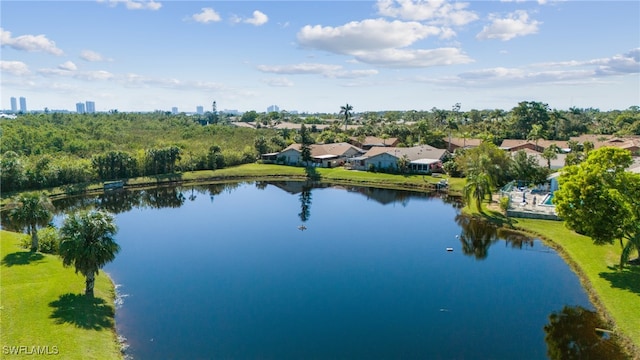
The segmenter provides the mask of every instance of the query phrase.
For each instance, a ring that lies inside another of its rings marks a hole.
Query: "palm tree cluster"
[[[102,267],[113,260],[120,249],[114,238],[117,231],[113,216],[106,212],[95,210],[91,211],[85,211],[71,215],[65,220],[60,230],[60,237],[59,254],[62,258],[64,266],[74,266],[76,273],[80,272],[86,279],[85,296],[94,297],[94,290],[95,276]],[[30,192],[20,194],[13,198],[8,205],[10,219],[15,227],[26,230],[32,236],[31,248],[32,253],[38,251],[39,246],[37,233],[39,228],[47,225],[52,221],[54,208],[49,198],[42,193]]]

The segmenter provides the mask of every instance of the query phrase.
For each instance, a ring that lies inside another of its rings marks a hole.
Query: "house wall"
[[[298,151],[291,149],[290,149],[280,153],[279,158],[284,156],[285,160],[285,164],[292,165],[296,165],[300,163],[301,161],[301,153]]]
[[[382,153],[373,157],[366,159],[364,169],[368,170],[371,164],[377,169],[389,169],[387,168],[397,169],[397,164],[398,158],[387,153]]]

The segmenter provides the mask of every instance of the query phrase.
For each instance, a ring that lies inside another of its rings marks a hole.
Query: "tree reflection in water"
[[[483,260],[487,258],[489,248],[499,240],[504,240],[506,245],[510,245],[511,247],[520,249],[533,247],[534,243],[534,239],[520,232],[500,227],[481,218],[462,214],[458,214],[455,219],[456,223],[460,226],[461,232],[458,239],[461,241],[463,254],[471,256],[478,260]]]
[[[544,326],[545,336],[545,341],[547,345],[547,354],[552,360],[579,359],[605,359],[610,360],[625,359],[626,357],[614,340],[608,333],[597,330],[605,326],[599,317],[597,313],[578,306],[565,306],[561,311],[552,313],[549,317],[549,323]]]
[[[311,195],[311,186],[304,186],[301,193],[299,197],[301,207],[301,211],[298,215],[303,223],[307,221],[310,217]]]

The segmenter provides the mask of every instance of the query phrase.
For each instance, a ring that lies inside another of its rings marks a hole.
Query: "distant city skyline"
[[[29,109],[73,109],[73,99],[91,98],[96,101],[96,111],[170,111],[172,107],[190,110],[202,105],[207,112],[214,98],[220,108],[261,111],[272,105],[309,113],[337,113],[346,102],[357,112],[371,111],[448,109],[460,102],[461,111],[491,109],[512,110],[520,101],[539,101],[557,109],[594,107],[606,111],[640,105],[640,1],[524,1],[516,0],[459,2],[406,0],[352,1],[163,1],[150,0],[40,1],[2,1],[0,71],[0,108],[9,109],[12,94],[29,98]]]

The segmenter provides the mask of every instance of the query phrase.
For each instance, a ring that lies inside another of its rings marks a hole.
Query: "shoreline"
[[[465,206],[462,211],[470,215],[481,217],[500,226],[524,233],[538,238],[555,250],[578,277],[591,302],[600,316],[617,334],[617,340],[625,352],[633,359],[640,360],[640,343],[635,342],[632,336],[619,328],[620,324],[607,306],[611,302],[603,299],[604,295],[599,292],[579,259],[575,259],[567,248],[567,244],[537,230],[535,224],[544,227],[544,222],[564,224],[563,222],[548,220],[516,219],[508,218],[489,209],[486,211],[493,214],[478,213]],[[213,171],[208,170],[178,174],[171,176],[152,177],[129,179],[124,189],[141,189],[162,186],[172,186],[249,181],[303,181],[311,179],[304,168],[274,165],[251,164],[232,168]],[[435,185],[441,178],[433,178],[429,176],[408,176],[366,172],[362,174],[352,172],[342,176],[330,173],[331,169],[318,169],[312,179],[324,183],[387,188],[391,189],[428,192],[436,192]],[[54,199],[87,194],[102,193],[103,189],[98,183],[83,187],[83,191],[69,192],[62,188],[50,189],[50,196]],[[452,179],[448,191],[450,195],[459,196],[465,179]],[[114,340],[120,350],[127,342],[121,342],[114,322]],[[105,273],[111,282],[115,301],[116,286],[109,274]],[[606,265],[608,259],[602,258],[602,265]],[[127,358],[123,352],[121,358]],[[611,296],[605,296],[610,300]]]

